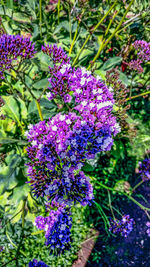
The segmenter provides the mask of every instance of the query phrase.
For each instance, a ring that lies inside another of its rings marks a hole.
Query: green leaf
[[[42,107],[49,109],[56,108],[58,107],[53,103],[46,99],[42,98],[40,101],[41,108]]]
[[[111,58],[106,61],[101,69],[104,70],[108,70],[115,66],[116,65],[120,63],[121,63],[122,59],[122,57],[116,56],[112,58]]]
[[[8,190],[14,188],[17,184],[18,182],[16,178],[17,175],[16,175],[17,170],[13,169],[15,168],[11,168],[7,166],[2,166],[4,167],[0,167],[0,194],[2,194],[6,189]]]
[[[20,126],[20,119],[19,108],[17,102],[14,98],[13,96],[3,96],[4,102],[5,100],[5,105],[3,107],[3,111],[5,111],[5,112],[8,116],[16,121]]]
[[[47,85],[48,88],[49,83],[47,78],[43,79],[33,84],[33,87],[37,89],[42,89],[40,88],[44,89]]]
[[[13,189],[13,193],[11,197],[10,196],[10,201],[13,202],[14,205],[18,205],[18,204],[20,201],[25,199],[28,195],[28,192],[29,194],[31,188],[30,187],[28,184],[23,184],[25,185],[18,186]]]
[[[52,61],[51,63],[50,57],[42,52],[38,52],[40,53],[37,53],[37,55],[33,60],[34,63],[43,71],[49,71],[49,70],[48,66],[52,66]]]
[[[13,0],[7,0],[7,7],[11,9],[13,9]]]
[[[26,141],[17,139],[14,139],[7,137],[6,138],[0,137],[0,144],[4,144],[17,143],[20,145],[25,145],[28,143]]]
[[[129,85],[129,81],[128,78],[124,73],[120,72],[120,77],[119,78],[127,87]]]

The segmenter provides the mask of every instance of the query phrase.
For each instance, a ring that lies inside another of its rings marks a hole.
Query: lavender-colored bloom
[[[137,70],[139,74],[140,73],[144,72],[144,71],[141,65],[142,63],[143,62],[139,59],[135,60],[131,60],[131,63],[130,61],[128,65],[130,69]]]
[[[131,61],[128,65],[130,69],[133,69],[138,71],[138,73],[142,73],[144,71],[141,65],[141,64],[145,62],[150,61],[150,41],[148,44],[146,41],[142,40],[137,40],[132,44],[135,49],[137,52],[137,59]]]
[[[41,261],[37,261],[35,258],[33,261],[30,261],[28,267],[50,267],[48,265]]]
[[[70,209],[60,206],[57,210],[51,210],[49,216],[45,218],[41,216],[37,217],[35,222],[36,226],[40,229],[43,229],[45,232],[45,236],[47,240],[46,243],[47,246],[50,245],[50,249],[55,253],[57,254],[61,253],[65,250],[70,248],[71,237],[71,233],[72,221]],[[45,221],[45,225],[44,226],[43,221]],[[42,220],[42,225],[41,223]]]
[[[139,172],[141,175],[141,177],[143,181],[150,180],[150,158],[146,158],[148,159],[145,159],[141,162],[139,162]]]
[[[136,40],[133,44],[133,46],[137,52],[137,55],[139,59],[143,62],[146,61],[150,61],[150,41],[148,44],[146,41],[142,40]]]
[[[34,45],[30,40],[30,38],[23,38],[22,36],[16,35],[12,35],[2,34],[0,37],[0,78],[3,79],[4,79],[4,75],[3,74],[5,70],[7,70],[11,69],[13,62],[13,61],[18,59],[19,56],[22,59],[28,59],[32,57],[36,53],[35,50]]]
[[[127,237],[133,229],[134,221],[129,215],[123,215],[121,220],[116,219],[110,220],[110,226],[109,230],[113,232],[114,234],[117,233],[121,235],[122,236]]]

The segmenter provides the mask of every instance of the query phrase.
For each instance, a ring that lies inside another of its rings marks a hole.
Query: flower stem
[[[85,46],[89,40],[92,35],[104,20],[114,7],[117,3],[117,0],[116,0],[112,6],[111,7],[106,13],[103,17],[94,28],[90,34],[88,36],[85,41],[83,45],[80,49],[76,57],[73,62],[73,66],[72,64],[73,67],[75,65],[77,61]]]
[[[112,210],[111,200],[110,191],[108,190],[107,189],[108,195],[109,206],[114,220],[116,219],[114,215],[113,208]]]
[[[141,185],[144,181],[142,180],[132,188],[132,191],[136,191],[134,190]]]
[[[39,0],[40,14],[40,35],[42,38],[42,0]]]
[[[71,53],[75,42],[78,32],[81,21],[81,17],[78,21],[78,23],[76,31],[74,35],[73,42],[72,40],[71,46],[69,52],[69,56]],[[81,15],[82,17],[84,13],[84,10]]]
[[[104,42],[103,42],[98,51],[92,62],[93,63],[89,65],[88,69],[90,69],[91,65],[92,67],[93,65],[99,56],[101,52],[107,45],[114,36],[116,33],[120,28],[130,8],[134,1],[135,0],[132,0],[129,5],[120,22],[117,27],[107,40]]]
[[[58,0],[57,9],[58,7],[58,25],[59,23],[60,11],[60,0]]]
[[[41,107],[40,104],[37,99],[35,100],[37,107],[38,111],[41,121],[45,120],[43,118]]]
[[[150,91],[145,92],[134,96],[132,96],[127,98],[126,101],[140,97],[146,95],[150,94]]]
[[[126,193],[124,192],[119,191],[113,188],[107,186],[101,183],[97,182],[100,186],[101,187],[102,187],[108,190],[123,194],[124,195],[134,202],[136,204],[142,209],[145,210],[150,211],[150,208],[148,208],[144,206],[137,201],[132,197]]]
[[[13,242],[8,234],[8,232],[6,230],[6,235],[8,239],[11,244],[11,245],[17,249],[17,247]],[[23,256],[27,257],[25,253],[20,249],[19,252],[20,250],[20,252]]]

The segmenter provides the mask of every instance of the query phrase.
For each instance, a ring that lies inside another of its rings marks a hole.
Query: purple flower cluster
[[[10,35],[4,34],[0,36],[0,78],[3,79],[4,79],[4,75],[3,74],[5,70],[7,70],[11,69],[13,62],[13,61],[18,59],[19,56],[22,59],[28,59],[32,57],[36,53],[34,49],[35,49],[34,46],[30,40],[30,38],[23,38],[22,36],[16,35]]]
[[[136,70],[140,73],[144,71],[141,65],[144,62],[150,61],[150,41],[148,44],[146,41],[142,40],[137,40],[132,44],[135,49],[137,52],[137,60],[132,60],[129,64],[129,68],[132,69]]]
[[[58,254],[62,252],[70,247],[71,238],[71,234],[72,220],[71,215],[70,208],[65,208],[61,206],[56,210],[51,210],[49,216],[47,217],[38,216],[35,221],[35,223],[36,227],[40,229],[45,231],[45,236],[47,240],[46,243],[47,247],[49,244],[51,249],[54,253]]]
[[[150,158],[146,158],[148,159],[145,159],[141,162],[139,162],[139,172],[141,175],[143,181],[150,180]]]
[[[113,232],[115,235],[115,233],[119,233],[122,236],[127,237],[133,229],[134,220],[129,217],[131,216],[127,215],[123,215],[121,220],[116,219],[110,220],[110,226],[109,230]]]
[[[88,204],[93,197],[93,190],[88,178],[80,170],[85,160],[89,156],[94,155],[94,153],[100,151],[100,144],[106,147],[106,141],[108,147],[110,143],[107,136],[102,132],[100,137],[94,135],[89,126],[89,133],[87,127],[82,126],[81,118],[74,113],[64,114],[63,115],[59,113],[46,123],[44,120],[35,125],[29,125],[29,132],[26,133],[28,139],[31,144],[27,149],[28,155],[31,160],[28,164],[28,174],[31,180],[30,181],[33,191],[36,196],[47,196],[48,200],[55,199],[58,203],[64,202],[68,205],[79,202],[83,205]]]
[[[38,262],[35,258],[33,261],[30,261],[28,267],[50,267],[48,265],[41,261]]]
[[[84,173],[81,169],[87,159],[93,159],[98,152],[110,150],[113,143],[113,137],[121,130],[112,112],[114,101],[112,92],[104,84],[99,77],[95,78],[91,73],[84,68],[75,69],[71,67],[70,60],[64,51],[55,45],[51,46],[42,47],[42,51],[50,56],[53,62],[53,67],[49,67],[51,76],[49,80],[50,84],[49,91],[47,94],[49,100],[55,100],[64,107],[64,111],[60,112],[48,121],[42,121],[34,125],[28,125],[29,131],[25,133],[30,144],[27,149],[28,156],[30,160],[28,164],[28,174],[34,195],[37,197],[46,197],[50,204],[55,203],[58,210],[51,210],[49,216],[45,218],[41,216],[37,217],[36,222],[37,228],[45,230],[46,244],[51,246],[52,249],[56,249],[62,251],[69,247],[71,231],[71,220],[70,207],[74,204],[79,203],[84,206],[90,203],[93,198],[93,188],[88,177]]]
[[[133,43],[133,47],[137,50],[137,55],[139,59],[143,62],[146,61],[150,61],[150,41],[148,44],[146,41],[142,40],[137,40]]]

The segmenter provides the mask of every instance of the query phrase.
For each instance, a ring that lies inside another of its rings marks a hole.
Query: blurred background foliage
[[[42,204],[40,200],[36,200],[30,192],[30,186],[26,183],[28,179],[26,173],[26,150],[27,142],[24,133],[28,125],[36,123],[40,120],[35,101],[29,92],[28,87],[40,103],[44,119],[54,116],[59,110],[57,103],[48,101],[43,94],[47,89],[49,76],[48,67],[51,63],[49,57],[41,52],[41,46],[45,43],[51,44],[56,43],[63,48],[70,56],[75,67],[80,66],[90,67],[95,74],[101,76],[109,86],[114,86],[108,82],[107,77],[109,71],[113,73],[116,69],[119,74],[119,80],[125,87],[125,97],[121,87],[116,89],[119,94],[119,100],[116,96],[116,106],[122,100],[125,106],[129,105],[128,110],[124,109],[123,115],[114,109],[122,126],[122,131],[115,139],[113,149],[105,154],[100,153],[95,160],[87,162],[83,169],[89,175],[109,186],[113,187],[120,181],[136,182],[133,177],[139,161],[143,159],[150,148],[150,107],[149,96],[145,93],[150,89],[149,78],[149,63],[144,65],[144,72],[140,74],[129,70],[127,65],[134,57],[134,52],[131,45],[135,40],[143,40],[148,41],[150,20],[148,0],[123,1],[69,0],[62,1],[52,0],[2,0],[0,6],[1,27],[6,34],[19,34],[30,38],[35,43],[36,53],[35,57],[29,60],[25,60],[22,64],[14,63],[14,69],[9,72],[5,71],[5,80],[0,83],[0,94],[4,102],[0,109],[0,116],[5,116],[0,121],[0,216],[2,223],[0,230],[1,247],[6,248],[0,254],[0,260],[1,266],[24,266],[33,258],[39,258],[51,266],[71,266],[83,241],[89,234],[89,229],[99,225],[104,228],[104,222],[96,207],[74,209],[74,221],[72,234],[73,238],[73,244],[70,251],[59,257],[49,256],[49,252],[44,246],[44,234],[32,235],[36,230],[33,224],[35,218],[42,210]],[[96,201],[102,204],[102,208],[109,212],[107,193],[97,187],[97,183],[93,181]],[[121,202],[120,196],[113,194],[113,200],[119,198]],[[145,96],[139,97],[134,97],[143,92]],[[25,219],[25,225],[21,225]]]

